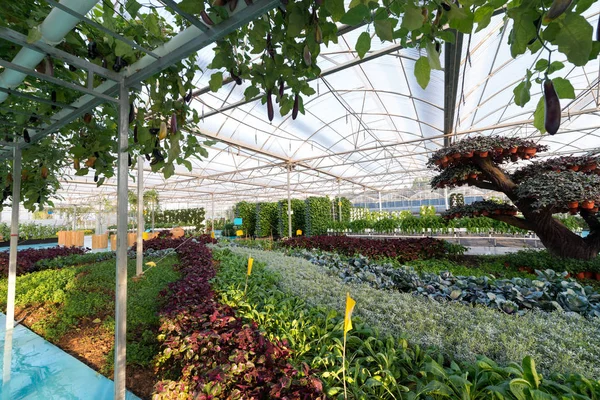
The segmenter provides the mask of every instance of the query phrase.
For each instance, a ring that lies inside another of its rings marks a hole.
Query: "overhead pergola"
[[[506,37],[511,28],[503,20],[503,10],[498,10],[487,28],[470,36],[457,35],[456,44],[447,44],[443,50],[444,71],[433,71],[428,90],[421,89],[413,75],[414,63],[421,53],[414,49],[404,49],[398,44],[373,42],[372,49],[363,59],[359,58],[354,46],[360,33],[369,29],[365,26],[339,28],[339,43],[322,49],[318,62],[323,74],[310,84],[318,93],[305,101],[306,114],[293,121],[290,116],[276,116],[272,123],[268,122],[266,108],[258,97],[248,101],[243,97],[247,84],[236,85],[230,78],[216,94],[209,90],[208,81],[213,71],[206,67],[212,59],[213,49],[209,46],[198,52],[198,62],[205,72],[198,80],[192,104],[204,118],[191,134],[219,141],[209,149],[208,160],[194,160],[192,173],[180,167],[168,181],[146,167],[145,188],[158,190],[162,202],[176,208],[184,204],[205,206],[215,199],[221,205],[230,205],[242,198],[259,201],[278,200],[287,197],[287,172],[291,164],[290,188],[293,197],[341,193],[349,198],[365,193],[391,193],[411,185],[416,178],[434,175],[425,167],[428,155],[454,140],[465,136],[494,134],[532,138],[551,147],[546,156],[586,153],[600,148],[599,127],[598,66],[590,63],[584,67],[574,67],[562,59],[567,66],[560,74],[571,81],[575,89],[576,99],[563,102],[563,123],[557,136],[541,135],[533,126],[533,114],[541,93],[541,85],[533,89],[531,101],[523,108],[514,104],[513,89],[537,60],[531,54],[512,59]],[[65,177],[64,193],[82,193],[82,203],[99,192],[91,177]],[[595,4],[585,14],[594,27],[600,11],[600,4]],[[99,189],[110,196],[116,194],[116,179]]]
[[[444,71],[433,71],[428,89],[423,90],[417,83],[413,73],[420,50],[402,48],[399,43],[373,41],[370,51],[361,60],[354,47],[360,34],[374,29],[367,25],[339,27],[338,43],[322,48],[318,60],[322,74],[310,83],[317,93],[304,101],[306,113],[296,118],[277,116],[270,122],[260,96],[249,100],[243,97],[247,84],[236,85],[230,78],[216,94],[208,86],[214,41],[279,5],[279,0],[241,1],[230,18],[217,25],[209,26],[181,10],[173,0],[154,0],[189,22],[189,26],[164,45],[154,49],[147,49],[96,23],[91,11],[98,0],[45,0],[53,7],[45,25],[55,27],[47,31],[41,24],[42,39],[30,43],[25,35],[0,26],[0,40],[17,45],[23,54],[19,60],[0,60],[0,111],[12,113],[1,106],[7,96],[17,96],[43,103],[50,100],[29,94],[21,85],[26,75],[81,93],[81,98],[69,104],[59,104],[59,110],[36,127],[28,127],[32,140],[30,145],[15,135],[16,141],[7,142],[0,138],[0,160],[14,159],[14,176],[19,178],[20,151],[107,101],[120,108],[119,174],[98,188],[91,176],[76,176],[73,170],[64,170],[61,197],[84,204],[101,194],[118,198],[118,268],[115,379],[115,398],[124,398],[125,333],[127,190],[137,178],[138,191],[154,189],[159,192],[161,203],[173,207],[205,206],[216,203],[226,206],[240,200],[270,201],[284,198],[341,194],[351,198],[364,195],[393,197],[400,190],[411,186],[415,179],[434,175],[426,167],[427,158],[433,152],[461,137],[496,134],[532,138],[551,147],[547,155],[584,153],[600,149],[600,128],[599,67],[590,62],[582,68],[569,65],[558,74],[569,79],[575,88],[576,99],[563,102],[563,123],[557,136],[542,136],[533,126],[533,114],[541,93],[541,85],[533,89],[531,101],[523,108],[514,104],[513,89],[538,59],[528,54],[512,59],[506,34],[512,27],[503,20],[503,10],[498,10],[487,28],[471,35],[457,34],[456,43],[444,45],[442,53]],[[137,173],[127,169],[128,90],[139,86],[141,81],[193,54],[205,73],[197,77],[192,105],[203,118],[188,134],[218,141],[208,151],[208,159],[192,160],[192,172],[177,166],[174,176],[166,180],[140,159]],[[90,24],[146,54],[139,61],[117,73],[54,47],[68,31],[80,24]],[[78,85],[36,72],[35,67],[47,55],[88,72],[87,85]],[[15,251],[11,252],[9,287],[9,308],[14,306]],[[584,14],[593,26],[597,26],[600,4],[595,2]],[[13,234],[17,234],[18,206],[12,209]],[[15,131],[24,127],[6,120],[0,123]],[[19,202],[19,181],[15,178],[14,201]],[[94,87],[93,76],[101,76],[106,81]],[[12,236],[12,250],[16,249],[17,237]],[[138,207],[140,220],[143,227],[142,207]],[[7,321],[12,327],[13,315],[7,315]]]

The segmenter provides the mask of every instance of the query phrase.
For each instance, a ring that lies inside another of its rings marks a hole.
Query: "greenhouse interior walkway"
[[[4,375],[5,352],[5,315],[0,312],[0,350],[4,362],[0,364],[0,373],[3,377],[0,393],[2,400],[32,399],[57,400],[96,399],[109,399],[113,397],[114,386],[113,382],[95,371],[86,365],[21,325],[17,325],[14,329],[12,341],[12,357],[10,374]],[[137,400],[140,398],[127,391],[126,400]],[[9,377],[7,384],[2,383]]]

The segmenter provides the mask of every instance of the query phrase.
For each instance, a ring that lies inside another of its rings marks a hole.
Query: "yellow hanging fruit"
[[[167,134],[167,126],[165,122],[163,122],[165,121],[161,122],[159,132],[159,139],[162,140],[166,138]]]
[[[92,156],[88,158],[88,159],[85,163],[86,167],[91,168],[95,165],[96,157]]]
[[[45,166],[44,165],[41,169],[41,175],[42,179],[47,179],[49,171],[47,167]]]
[[[79,170],[80,168],[80,163],[78,158],[74,158],[74,168],[75,170]]]

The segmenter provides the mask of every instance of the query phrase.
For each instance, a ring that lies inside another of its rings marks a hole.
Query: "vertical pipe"
[[[12,358],[12,352],[14,321],[14,311],[16,287],[17,251],[19,227],[19,211],[21,184],[21,151],[19,147],[15,146],[13,156],[13,183],[12,194],[10,247],[7,292],[6,324],[3,364],[3,386],[6,391],[10,392],[9,382],[10,382]]]
[[[211,225],[212,229],[211,230],[213,233],[214,235],[214,221],[215,217],[214,204],[214,193],[211,193]]]
[[[379,209],[379,212],[382,212],[382,201],[381,192],[378,192]]]
[[[444,196],[445,210],[447,210],[449,209],[448,196],[448,192],[447,188],[444,188]]]
[[[341,202],[341,183],[339,179],[338,180],[338,206],[339,222],[342,222]]]
[[[126,312],[127,284],[127,240],[128,206],[128,118],[129,111],[128,96],[128,89],[121,80],[119,90],[119,99],[120,103],[119,110],[118,159],[117,188],[117,224],[116,279],[115,324],[114,369],[114,400],[125,400],[126,354]]]
[[[287,165],[287,191],[288,203],[287,207],[288,221],[288,237],[291,238],[292,236],[292,218],[291,197],[290,177],[291,169],[291,165]]]
[[[137,235],[136,245],[137,243],[136,266],[136,275],[141,276],[143,272],[143,234],[145,226],[144,221],[144,206],[143,195],[144,189],[143,174],[144,156],[138,156],[138,177],[137,186],[138,206],[137,204],[138,212]]]
[[[8,278],[6,321],[6,331],[14,329],[14,313],[16,282],[17,256],[17,251],[19,228],[19,212],[21,181],[21,150],[16,145],[14,149],[13,170],[12,207],[10,243],[9,265]]]

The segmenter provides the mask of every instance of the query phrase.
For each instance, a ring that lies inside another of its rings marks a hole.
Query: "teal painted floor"
[[[28,329],[19,325],[13,331],[13,340],[10,379],[8,383],[4,385],[4,378],[0,383],[0,391],[1,399],[19,400],[21,399],[38,400],[108,400],[113,398],[113,381],[106,378],[75,358]],[[0,378],[4,377],[5,347],[5,315],[0,313]],[[137,396],[127,391],[127,400],[140,400]]]

